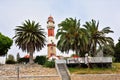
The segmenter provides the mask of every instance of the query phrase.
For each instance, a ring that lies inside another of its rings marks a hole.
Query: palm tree
[[[57,48],[62,52],[67,52],[68,53],[71,48],[71,43],[72,45],[70,38],[71,40],[71,33],[70,32],[72,27],[73,27],[75,26],[71,26],[71,22],[74,20],[71,18],[68,19],[67,17],[65,20],[61,22],[58,26],[59,26],[59,29],[57,30],[56,39],[60,38],[57,44]]]
[[[96,54],[96,50],[97,46],[100,46],[102,49],[103,44],[105,46],[109,44],[113,44],[113,39],[110,37],[106,37],[105,35],[109,33],[113,33],[112,29],[111,31],[110,28],[111,27],[106,27],[101,30],[98,30],[99,24],[99,22],[97,22],[94,20],[93,20],[89,22],[84,23],[86,24],[84,25],[83,25],[87,31],[88,32],[88,36],[87,34],[89,43],[88,46],[88,50],[91,51],[92,55],[95,56]]]
[[[35,23],[35,21],[25,20],[25,22],[21,25],[23,26],[16,26],[17,28],[15,30],[16,34],[15,35],[13,38],[15,38],[15,42],[17,46],[19,46],[20,49],[22,49],[22,51],[27,51],[27,53],[30,53],[30,58],[29,62],[30,64],[34,63],[33,58],[33,52],[34,54],[35,50],[40,51],[45,45],[46,40],[44,39],[46,38],[45,35],[44,29],[41,28],[39,24],[40,23]]]
[[[81,28],[80,27],[80,20],[75,19],[71,18],[66,18],[65,20],[61,22],[58,26],[59,26],[59,28],[56,35],[57,40],[59,37],[59,40],[57,44],[57,48],[62,52],[67,52],[68,54],[69,50],[71,50],[75,51],[78,56],[80,52],[83,48],[82,49],[81,44],[84,44],[80,41],[83,40],[84,40],[83,34],[86,34],[84,33],[85,29]],[[80,48],[81,46],[81,50]]]

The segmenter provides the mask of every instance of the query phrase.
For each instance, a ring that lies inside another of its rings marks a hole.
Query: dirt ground
[[[120,74],[85,74],[81,75],[73,74],[71,76],[71,80],[120,80]]]

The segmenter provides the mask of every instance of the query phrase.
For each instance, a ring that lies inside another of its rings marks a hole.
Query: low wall
[[[29,76],[31,77],[20,77],[19,79],[15,77],[1,77],[0,80],[60,80],[62,79],[58,76],[41,76],[37,77],[33,76],[35,77]]]
[[[72,75],[71,76],[71,80],[120,80],[120,74],[86,74],[80,75],[76,74],[78,75],[74,74]]]

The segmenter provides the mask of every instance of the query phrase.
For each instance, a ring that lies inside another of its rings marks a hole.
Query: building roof
[[[25,58],[30,58],[30,55],[28,54],[23,57]]]

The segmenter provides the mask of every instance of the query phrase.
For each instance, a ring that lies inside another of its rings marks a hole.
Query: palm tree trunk
[[[95,39],[95,43],[93,47],[93,53],[95,57],[96,55],[96,44],[97,46],[96,42],[97,43]]]
[[[77,50],[77,45],[75,45],[75,51],[77,56],[79,56],[78,49]]]
[[[34,48],[32,44],[31,42],[29,47],[30,51],[29,49],[30,53],[29,64],[33,64],[34,63],[33,58]]]
[[[33,64],[34,63],[33,58],[33,52],[30,52],[29,64]]]

